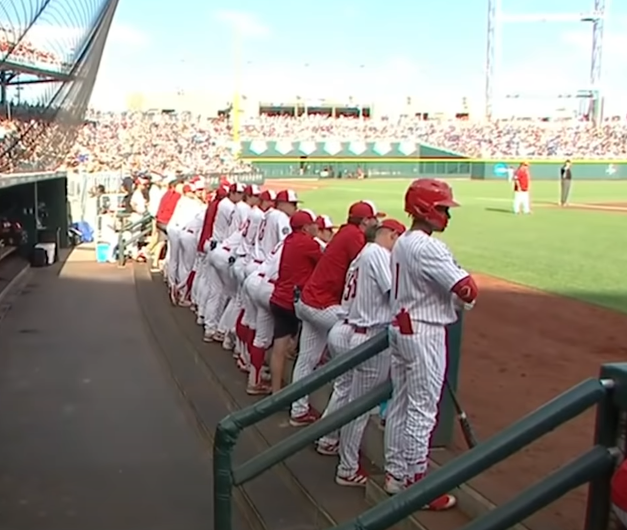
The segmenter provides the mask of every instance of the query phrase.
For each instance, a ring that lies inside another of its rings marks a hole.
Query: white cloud
[[[244,11],[230,10],[221,10],[215,13],[215,18],[220,22],[228,26],[233,30],[237,32],[242,36],[250,38],[264,38],[270,35],[270,28],[253,13]]]

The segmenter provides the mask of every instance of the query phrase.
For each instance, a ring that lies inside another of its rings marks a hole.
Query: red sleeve
[[[321,246],[315,239],[311,238],[308,242],[305,250],[305,254],[311,259],[314,264],[317,264],[323,255]]]
[[[163,215],[164,211],[172,196],[172,190],[170,189],[165,192],[165,193],[162,197],[159,203],[159,205],[157,211],[156,218],[159,220]]]
[[[213,228],[217,211],[217,205],[219,201],[213,200],[208,206],[206,211],[203,223],[203,227],[201,232],[197,249],[199,252],[203,252],[205,243],[212,237]]]

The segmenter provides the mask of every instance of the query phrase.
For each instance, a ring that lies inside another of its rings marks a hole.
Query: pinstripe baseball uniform
[[[375,243],[368,243],[350,266],[342,301],[348,300],[347,326],[350,331],[349,351],[369,339],[388,325],[391,320],[389,304],[389,294],[391,286],[390,251]],[[341,408],[351,400],[356,399],[387,378],[389,373],[389,353],[387,350],[353,370],[337,378],[334,384],[334,391],[324,414],[329,414]],[[337,443],[339,433],[333,433],[323,439],[320,443],[331,444]],[[364,422],[356,442],[358,452],[362,434],[369,415],[363,415]],[[355,444],[348,440],[349,450]],[[349,433],[355,440],[356,434]],[[363,418],[357,418],[356,423]]]
[[[351,263],[365,246],[365,233],[355,224],[346,224],[340,229],[327,246],[322,257],[303,291],[301,300],[296,306],[296,314],[303,321],[299,345],[299,351],[292,377],[293,383],[312,373],[319,363],[327,344],[329,331],[341,318],[341,298],[347,272]],[[291,415],[293,419],[306,416],[309,412],[309,397],[305,396],[292,404]]]
[[[236,209],[236,204],[226,197],[219,203],[212,240],[216,242],[217,246],[207,254],[207,272],[206,276],[209,287],[209,291],[203,313],[205,317],[205,336],[212,336],[218,329],[219,317],[225,309],[227,301],[227,294],[223,288],[222,266],[224,259],[224,252],[222,246],[236,230],[237,226],[233,221],[241,217],[242,208]],[[226,259],[228,265],[228,254]]]
[[[446,326],[456,321],[455,298],[451,291],[452,287],[469,274],[458,266],[445,243],[421,231],[407,231],[398,239],[392,252],[392,284],[391,307],[393,323],[390,329],[391,375],[394,391],[388,404],[385,434],[385,448],[386,472],[397,480],[406,481],[426,471],[430,437],[435,425],[446,369]]]

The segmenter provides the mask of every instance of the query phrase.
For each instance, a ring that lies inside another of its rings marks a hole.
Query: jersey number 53
[[[357,286],[359,268],[348,272],[343,295],[343,301],[348,301],[355,298],[357,293],[356,294]]]

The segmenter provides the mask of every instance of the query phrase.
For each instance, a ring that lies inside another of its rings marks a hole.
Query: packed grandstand
[[[405,119],[396,122],[350,118],[325,118],[317,116],[294,118],[261,116],[241,123],[240,140],[337,141],[403,141],[409,139],[477,158],[503,159],[519,157],[530,158],[556,158],[627,159],[627,124],[623,122],[609,122],[598,128],[586,123],[503,121],[488,123],[475,123],[467,121],[425,121]],[[227,118],[193,118],[169,114],[127,113],[92,113],[80,130],[75,144],[66,161],[66,167],[91,172],[119,170],[124,168],[147,167],[157,171],[175,167],[197,172],[235,171],[247,168],[245,163],[237,159],[231,123]],[[3,150],[0,169],[4,173],[41,167],[35,163],[46,157],[47,138],[53,136],[55,127],[37,107],[14,108],[11,120],[6,117],[0,122],[0,139]]]
[[[473,158],[490,159],[525,158],[554,158],[627,159],[627,123],[623,121],[606,121],[598,127],[589,122],[573,120],[566,121],[501,120],[487,123],[468,120],[425,120],[418,117],[403,117],[393,120],[382,118],[336,117],[309,115],[297,117],[263,115],[254,117],[248,116],[240,121],[238,134],[234,134],[233,123],[227,116],[207,117],[155,112],[102,113],[90,112],[78,132],[75,144],[65,160],[64,167],[88,172],[111,171],[140,168],[155,170],[179,169],[196,172],[216,172],[248,170],[250,166],[237,158],[238,148],[234,136],[240,141],[269,140],[298,142],[309,141],[373,141],[400,142],[409,140],[456,152]],[[51,141],[58,129],[57,116],[41,107],[22,103],[4,106],[0,114],[0,173],[59,169],[58,145]],[[26,39],[16,41],[5,31],[0,33],[0,52],[9,57],[11,61],[29,63],[33,66],[63,66],[62,59],[44,50],[39,50]]]

